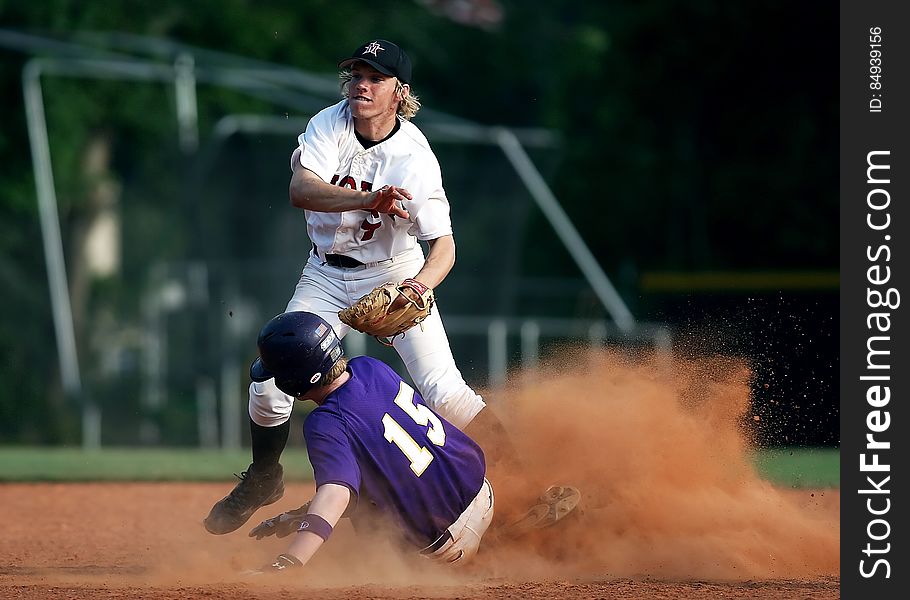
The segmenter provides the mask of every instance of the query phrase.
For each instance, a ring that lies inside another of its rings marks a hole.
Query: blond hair
[[[400,98],[397,110],[397,114],[407,121],[415,116],[419,110],[421,106],[419,99],[411,90],[409,85],[405,94],[404,85],[400,80],[396,78],[395,94]],[[349,85],[352,78],[352,74],[350,70],[344,70],[339,73],[341,95],[347,100],[349,97]]]
[[[322,376],[316,386],[324,386],[330,384],[342,375],[347,370],[348,361],[346,357],[342,356],[334,363],[331,369]]]

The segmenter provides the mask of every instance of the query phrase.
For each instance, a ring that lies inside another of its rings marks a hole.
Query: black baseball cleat
[[[240,480],[233,490],[221,500],[215,504],[203,522],[205,529],[212,534],[221,535],[235,531],[246,523],[256,510],[263,506],[271,504],[279,500],[284,494],[283,471],[281,465],[267,471],[257,470],[252,463],[246,471],[237,476]]]

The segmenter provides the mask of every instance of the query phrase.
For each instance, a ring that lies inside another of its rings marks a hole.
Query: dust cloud
[[[750,371],[743,361],[720,357],[693,359],[662,357],[630,358],[611,352],[593,354],[588,351],[563,353],[559,362],[513,377],[511,387],[496,402],[525,463],[521,474],[501,474],[492,482],[502,498],[518,488],[525,496],[529,480],[541,490],[552,483],[578,486],[583,498],[577,512],[556,525],[516,540],[496,539],[484,549],[483,562],[496,575],[515,577],[576,575],[701,579],[799,578],[839,573],[839,521],[835,510],[819,514],[759,477],[750,459],[751,446],[744,425],[750,418]]]
[[[375,528],[370,535],[356,535],[346,519],[305,570],[305,577],[253,584],[328,588],[359,585],[438,588],[441,593],[487,582],[637,578],[665,580],[728,581],[817,578],[839,574],[839,522],[837,505],[823,507],[805,501],[806,494],[778,489],[759,477],[751,463],[751,446],[744,425],[750,421],[750,371],[744,362],[720,357],[693,359],[661,357],[632,358],[616,353],[585,352],[561,352],[560,360],[526,373],[513,373],[508,388],[485,394],[493,408],[502,416],[523,463],[521,468],[488,473],[495,489],[497,515],[474,562],[459,570],[442,568],[411,552],[399,552],[391,542],[395,534]],[[287,547],[288,540],[253,541],[244,533],[259,520],[296,507],[312,495],[312,485],[291,484],[283,501],[257,512],[242,532],[216,538],[198,528],[165,554],[148,558],[156,567],[146,574],[159,584],[249,580],[237,573],[268,561]],[[579,509],[554,526],[511,537],[503,526],[529,507],[536,496],[551,484],[574,485],[583,492]],[[230,486],[197,501],[200,516]],[[837,491],[827,492],[837,502]]]

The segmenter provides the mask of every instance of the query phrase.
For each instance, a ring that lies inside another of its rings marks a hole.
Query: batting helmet
[[[341,342],[329,324],[319,316],[308,312],[297,311],[280,314],[270,320],[260,331],[257,342],[260,355],[251,365],[250,376],[253,381],[261,382],[274,378],[277,387],[286,394],[297,397],[310,390],[332,367],[342,354]]]

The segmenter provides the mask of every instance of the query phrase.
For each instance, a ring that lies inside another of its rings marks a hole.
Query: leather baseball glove
[[[386,345],[391,345],[391,339],[423,321],[430,314],[434,299],[433,291],[421,282],[409,278],[397,284],[389,282],[377,287],[350,307],[338,312],[341,321],[359,331],[373,336]]]

